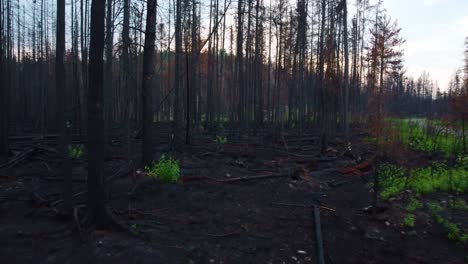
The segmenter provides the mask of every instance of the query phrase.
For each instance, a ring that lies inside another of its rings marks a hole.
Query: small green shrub
[[[131,228],[135,231],[137,231],[139,228],[137,224],[135,223],[134,222],[131,226]]]
[[[468,205],[465,200],[459,198],[452,201],[450,201],[450,207],[453,209],[459,210],[468,211]]]
[[[431,212],[431,214],[437,214],[441,213],[443,209],[438,202],[432,201],[427,204],[427,205]]]
[[[419,200],[412,198],[411,198],[407,206],[406,205],[406,210],[411,213],[416,211],[418,209],[422,208],[423,205],[422,204]]]
[[[464,168],[457,165],[451,168],[450,168],[443,164],[438,163],[430,167],[415,169],[413,172],[413,177],[410,178],[408,186],[417,193],[422,194],[429,194],[438,191],[445,192],[449,192],[453,191],[458,193],[462,193],[468,191],[468,171]]]
[[[180,170],[179,161],[172,158],[167,158],[164,154],[157,163],[156,160],[148,166],[145,166],[145,170],[150,176],[158,179],[164,182],[178,182],[180,175]]]
[[[381,188],[381,197],[385,200],[397,195],[406,189],[410,189],[419,194],[429,194],[435,192],[447,192],[464,193],[468,191],[468,166],[465,165],[466,161],[460,158],[452,168],[443,163],[435,163],[428,167],[413,169],[410,174],[411,176],[407,178],[404,169],[395,165],[386,163],[379,166],[378,172]]]
[[[459,241],[461,237],[461,232],[459,227],[455,224],[448,221],[444,221],[443,225],[447,233],[447,238],[450,240],[455,241]]]
[[[412,214],[408,214],[404,217],[403,222],[403,224],[408,227],[414,227],[415,223],[415,216]]]
[[[69,145],[68,148],[68,154],[71,159],[79,159],[83,157],[84,153],[84,146],[80,144],[78,145]]]
[[[381,194],[382,199],[386,200],[396,195],[404,190],[406,180],[404,168],[388,163],[384,163],[377,168],[378,172],[379,180],[381,187]]]
[[[444,229],[446,233],[449,240],[465,243],[468,241],[468,233],[464,233],[456,224],[449,221],[443,218],[442,214],[443,208],[436,202],[427,203],[432,215],[435,219],[437,223],[441,225]]]
[[[220,145],[223,145],[227,143],[227,137],[223,136],[218,136],[220,135],[216,136],[215,142]]]

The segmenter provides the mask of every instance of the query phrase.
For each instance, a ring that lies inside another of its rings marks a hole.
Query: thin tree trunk
[[[91,28],[89,58],[89,82],[88,105],[88,175],[87,183],[88,187],[88,208],[91,215],[98,228],[108,228],[112,221],[110,213],[106,207],[105,202],[104,169],[104,141],[103,98],[103,63],[104,35],[105,1],[101,0],[92,0],[91,13]]]
[[[175,147],[178,148],[181,133],[180,128],[180,119],[181,115],[180,110],[180,81],[182,65],[181,61],[182,49],[182,15],[181,0],[176,0],[176,11],[175,34],[175,44],[176,48],[175,53],[175,60],[174,83],[174,110],[173,131]]]
[[[105,67],[105,84],[106,86],[104,99],[106,104],[105,113],[106,128],[110,127],[111,114],[110,116],[112,102],[108,100],[112,98],[113,88],[112,90],[113,84],[113,76],[112,72],[113,68],[113,36],[114,38],[113,29],[113,10],[112,6],[113,4],[113,0],[107,0],[106,29],[105,58],[106,56]]]
[[[149,164],[152,160],[152,151],[153,145],[152,138],[153,116],[153,110],[152,106],[153,98],[153,89],[152,85],[154,77],[155,65],[155,50],[156,28],[156,14],[157,0],[148,0],[147,3],[146,28],[145,32],[144,51],[143,65],[142,88],[141,98],[142,106],[142,140],[143,138],[142,147],[142,158],[143,164]]]
[[[349,116],[349,89],[350,85],[349,80],[349,57],[348,34],[348,27],[347,23],[348,17],[347,4],[347,0],[343,0],[344,2],[343,17],[344,37],[343,35],[344,47],[344,58],[345,62],[344,71],[344,114],[345,134],[346,138],[349,142],[349,121],[350,123]]]
[[[81,118],[80,131],[85,134],[87,126],[87,104],[88,78],[88,62],[87,33],[87,15],[86,17],[87,12],[88,4],[87,6],[88,1],[82,0],[80,2],[80,17],[81,15],[80,31],[81,39],[80,37],[81,55],[81,70],[82,76],[80,92],[80,116]]]
[[[64,212],[67,216],[71,216],[73,208],[72,201],[73,188],[72,183],[72,176],[71,163],[68,155],[69,139],[70,139],[68,131],[71,124],[68,118],[68,109],[65,108],[65,94],[66,89],[64,80],[65,76],[64,60],[65,44],[65,0],[57,0],[57,21],[56,44],[56,60],[55,64],[56,82],[56,94],[57,102],[58,122],[57,126],[59,130],[60,138],[60,150],[63,160],[61,171],[62,176],[64,179],[63,194],[64,202]]]
[[[8,158],[8,115],[7,117],[8,99],[7,100],[8,91],[7,93],[8,86],[6,85],[4,71],[4,43],[3,35],[4,21],[3,4],[3,0],[0,0],[0,12],[1,10],[0,19],[0,80],[1,88],[0,92],[1,96],[0,107],[0,162],[5,162]]]

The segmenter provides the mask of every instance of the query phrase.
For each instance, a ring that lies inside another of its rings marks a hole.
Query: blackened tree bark
[[[344,123],[345,135],[348,141],[349,139],[349,91],[350,87],[349,76],[349,56],[348,33],[348,26],[347,22],[348,18],[347,4],[347,0],[343,0],[343,22],[344,34],[343,38],[344,44],[344,58],[345,62],[344,69],[344,106]]]
[[[7,107],[8,103],[7,96],[7,91],[8,87],[6,84],[4,76],[4,41],[3,37],[4,15],[3,10],[1,10],[0,19],[0,79],[1,89],[0,93],[1,97],[0,106],[0,162],[6,161],[8,158],[8,126]],[[0,9],[3,9],[3,2],[4,1],[0,0]]]
[[[64,178],[63,194],[64,202],[64,213],[69,216],[72,214],[72,174],[70,160],[68,156],[69,137],[68,129],[70,125],[67,120],[67,109],[65,109],[65,100],[66,96],[65,91],[66,88],[64,79],[65,75],[64,57],[65,47],[65,0],[57,0],[57,16],[56,39],[56,60],[55,64],[56,82],[56,86],[58,121],[57,126],[59,130],[60,138],[60,150],[63,160],[61,168],[62,177]]]
[[[107,0],[106,28],[105,59],[106,57],[105,66],[105,81],[106,87],[104,100],[109,100],[112,95],[113,79],[112,81],[113,50],[113,36],[114,38],[113,29],[113,7],[112,9],[113,0]],[[110,125],[109,122],[111,120],[110,115],[110,110],[111,112],[110,105],[112,104],[106,104],[105,114],[106,124],[108,126]]]
[[[236,65],[236,69],[237,85],[239,90],[238,95],[238,121],[242,127],[244,123],[244,94],[243,81],[244,83],[243,76],[243,0],[238,0],[237,17],[237,38]]]
[[[130,0],[123,0],[123,18],[122,39],[121,70],[122,68],[123,86],[123,91],[124,99],[123,97],[124,113],[124,134],[126,139],[127,155],[127,160],[130,161],[131,159],[131,148],[130,131],[131,127],[130,123],[131,121],[130,117],[131,111],[131,97],[132,93],[130,91],[130,76],[131,72],[130,65],[130,59],[129,54],[130,50]]]
[[[319,113],[320,120],[319,122],[321,126],[321,150],[322,154],[325,151],[327,143],[327,132],[325,118],[326,112],[325,114],[326,109],[325,104],[325,89],[324,66],[324,42],[326,19],[326,0],[322,0],[321,9],[321,25],[319,41],[319,52],[318,75],[319,86],[320,102],[320,115]]]
[[[156,28],[156,8],[157,4],[156,0],[147,0],[147,7],[146,26],[144,48],[143,67],[142,90],[141,94],[143,127],[142,132],[142,136],[143,140],[142,145],[142,158],[143,164],[149,164],[152,160],[152,148],[153,144],[152,140],[153,114],[152,103],[153,99],[152,86],[152,81],[154,76],[155,66],[155,50]]]
[[[88,177],[87,181],[88,187],[88,204],[89,212],[98,228],[108,228],[112,222],[112,218],[105,204],[104,174],[104,131],[103,108],[103,62],[104,36],[105,0],[92,0],[91,11],[91,21],[89,57],[89,71],[88,116]]]
[[[192,0],[192,10],[191,45],[191,58],[190,85],[190,89],[188,97],[192,100],[188,107],[188,118],[190,118],[190,114],[195,117],[195,124],[198,124],[198,120],[196,112],[196,94],[198,93],[199,61],[199,53],[200,55],[199,46],[199,37],[198,33],[199,29],[199,20],[197,14],[197,0]],[[187,130],[186,143],[189,144],[190,138],[190,128],[191,120],[187,120]],[[198,127],[197,125],[194,127]]]
[[[81,55],[81,64],[82,82],[80,92],[80,113],[81,121],[80,128],[83,133],[86,133],[87,123],[86,125],[87,119],[87,105],[86,98],[87,100],[88,82],[88,41],[87,37],[88,19],[88,0],[80,0],[80,17],[81,15],[80,31],[81,39],[80,37]]]
[[[183,66],[181,61],[182,49],[182,9],[181,5],[183,0],[176,0],[176,11],[175,34],[175,62],[174,79],[174,104],[173,127],[174,142],[177,148],[181,137],[180,125],[181,121],[180,101],[181,71]]]

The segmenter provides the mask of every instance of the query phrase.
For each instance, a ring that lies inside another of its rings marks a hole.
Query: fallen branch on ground
[[[282,173],[283,174],[272,174],[253,176],[246,176],[227,179],[219,179],[211,177],[204,176],[194,177],[181,177],[182,184],[183,183],[191,182],[194,181],[206,181],[222,183],[242,182],[247,181],[259,180],[275,178],[289,177],[291,175]]]

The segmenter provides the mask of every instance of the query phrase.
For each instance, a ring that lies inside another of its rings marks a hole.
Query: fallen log
[[[204,176],[194,177],[181,177],[182,184],[183,183],[185,183],[195,181],[208,181],[220,183],[226,183],[241,182],[259,180],[275,178],[289,177],[291,175],[287,174],[269,174],[265,175],[251,176],[246,176],[227,179],[219,179],[211,177]]]
[[[15,166],[21,162],[25,160],[30,156],[32,155],[35,149],[34,148],[30,148],[20,153],[14,157],[9,161],[1,165],[0,164],[0,168],[11,168]]]

